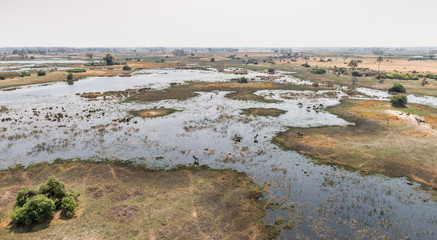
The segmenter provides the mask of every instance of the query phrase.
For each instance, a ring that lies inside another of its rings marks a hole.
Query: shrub
[[[246,77],[242,77],[238,79],[238,83],[248,83],[248,79]]]
[[[211,58],[210,61],[211,62],[215,62],[215,58]]]
[[[129,65],[124,65],[123,68],[123,70],[127,71],[132,69],[130,68],[132,67],[127,66]]]
[[[363,75],[360,71],[354,70],[356,71],[352,71],[352,76],[359,77],[361,77]]]
[[[66,196],[68,197],[64,197],[61,202],[61,209],[63,210],[63,214],[68,218],[72,218],[74,215],[74,211],[77,206],[77,202],[73,196]]]
[[[405,106],[407,103],[407,96],[403,94],[401,94],[393,96],[390,100],[391,104],[396,107],[405,107]]]
[[[43,195],[40,194],[30,198],[22,207],[16,207],[11,215],[12,221],[13,223],[18,224],[31,225],[31,224],[39,222],[52,216],[55,209],[55,205],[54,201],[50,199]]]
[[[27,201],[29,199],[37,194],[35,191],[31,190],[27,187],[25,187],[18,191],[15,206],[18,207],[22,207]]]
[[[300,65],[306,68],[309,68],[311,66],[307,63],[303,63],[305,64]]]
[[[37,75],[40,76],[45,76],[46,74],[46,72],[42,70],[38,70],[40,71],[37,71]]]
[[[406,89],[402,84],[396,83],[387,91],[392,92],[405,93],[406,91]]]
[[[313,85],[311,86],[315,87],[319,87],[319,83],[315,82],[311,84]]]
[[[30,76],[31,74],[29,72],[23,71],[21,72],[20,73],[20,77]]]
[[[57,209],[59,209],[61,199],[65,197],[66,193],[65,186],[62,182],[52,176],[48,178],[47,182],[43,183],[40,187],[39,191],[42,195],[43,194],[49,198],[53,199],[55,202]]]
[[[311,73],[316,74],[324,74],[326,73],[326,69],[322,68],[313,68],[312,70],[311,68]]]
[[[108,53],[102,58],[106,61],[106,65],[114,65],[115,55],[110,53]]]
[[[3,80],[7,77],[5,75],[0,75],[0,80]]]
[[[86,72],[86,69],[74,68],[76,69],[71,69],[65,70],[70,73],[75,73]]]
[[[74,82],[73,78],[73,74],[71,73],[70,72],[67,76],[67,81],[68,85],[73,85],[74,84],[73,80]]]
[[[275,69],[271,68],[269,68],[268,71],[268,73],[274,73],[275,71]]]

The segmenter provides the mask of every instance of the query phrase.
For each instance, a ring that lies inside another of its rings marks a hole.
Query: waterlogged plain
[[[232,74],[222,73],[213,70],[203,71],[166,69],[168,70],[146,70],[127,78],[114,77],[88,78],[77,82],[72,86],[60,83],[43,86],[30,86],[0,93],[0,105],[5,105],[8,110],[0,114],[0,167],[4,169],[17,165],[27,165],[57,159],[112,159],[133,161],[151,168],[171,168],[179,164],[193,164],[193,155],[200,160],[200,164],[216,168],[230,168],[247,173],[256,183],[265,187],[265,198],[269,203],[266,221],[284,230],[280,238],[389,238],[394,239],[407,238],[434,239],[437,235],[437,218],[434,213],[437,206],[436,201],[423,201],[430,198],[430,193],[420,190],[420,186],[403,178],[392,178],[376,175],[362,175],[332,166],[314,164],[312,160],[293,151],[284,151],[271,142],[277,133],[291,127],[341,126],[353,124],[323,110],[324,108],[339,104],[339,98],[347,94],[340,88],[321,92],[305,91],[308,97],[293,97],[300,91],[278,90],[261,90],[254,94],[278,101],[265,102],[233,100],[226,96],[230,91],[199,92],[196,96],[183,100],[169,99],[145,102],[100,97],[91,99],[79,97],[81,93],[124,90],[134,88],[150,88],[161,91],[173,84],[185,83],[189,81],[216,82],[227,82],[236,76]],[[133,117],[129,112],[145,109],[173,109],[178,110],[166,116],[154,118]],[[270,81],[285,83],[308,84],[288,76],[262,80],[263,73],[249,71],[245,77],[261,81]],[[276,117],[243,115],[242,109],[271,108],[285,111]]]

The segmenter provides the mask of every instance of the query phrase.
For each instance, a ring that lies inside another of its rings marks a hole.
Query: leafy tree
[[[64,215],[68,218],[72,218],[74,215],[74,211],[77,206],[77,202],[75,198],[72,196],[66,196],[68,197],[64,197],[61,202],[61,208],[63,211]]]
[[[66,196],[66,194],[65,185],[60,181],[52,176],[50,176],[47,181],[40,186],[39,192],[50,198],[54,200],[57,207],[58,209],[60,206],[60,200]]]
[[[115,55],[111,53],[107,53],[103,58],[106,62],[106,65],[113,65],[113,63],[114,65]]]
[[[17,194],[15,206],[18,207],[22,207],[27,201],[29,199],[37,194],[35,191],[31,190],[27,187],[25,187],[20,190],[19,190]]]
[[[70,72],[67,76],[67,81],[68,85],[73,85],[74,84],[73,79],[73,74]]]
[[[132,69],[130,68],[132,67],[127,66],[129,65],[124,65],[123,68],[123,70],[127,71]]]
[[[383,58],[382,57],[378,57],[377,59],[378,65],[378,79],[380,79],[380,65],[382,61],[383,63]]]
[[[402,84],[396,83],[388,90],[388,92],[392,92],[405,93],[406,91],[406,89]]]
[[[13,223],[17,224],[30,225],[34,223],[39,222],[52,216],[55,209],[55,205],[54,201],[50,199],[46,196],[40,194],[30,198],[22,207],[16,207],[11,215],[12,221]]]
[[[396,107],[405,107],[407,103],[407,96],[404,94],[400,94],[393,96],[390,100],[391,104]]]
[[[349,61],[348,66],[349,67],[353,68],[354,69],[358,67],[359,63],[357,60],[353,60],[353,59]]]

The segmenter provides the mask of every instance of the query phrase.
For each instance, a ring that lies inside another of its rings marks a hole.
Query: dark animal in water
[[[303,103],[298,103],[298,105],[301,109],[303,107]]]
[[[403,113],[398,114],[401,115],[403,115]]]
[[[257,134],[253,137],[256,139],[259,135],[260,134]]]
[[[197,157],[193,155],[194,162],[193,165],[195,166],[199,166],[199,158],[197,158]]]
[[[299,138],[302,138],[304,135],[304,133],[298,132],[297,133]]]
[[[324,105],[323,104],[319,104],[319,108],[324,108]]]
[[[410,113],[405,114],[408,116],[410,116]]]

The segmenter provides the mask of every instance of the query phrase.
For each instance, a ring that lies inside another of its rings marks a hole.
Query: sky
[[[404,47],[437,46],[437,0],[121,0],[0,0],[0,47],[33,47],[37,46],[50,47]]]

